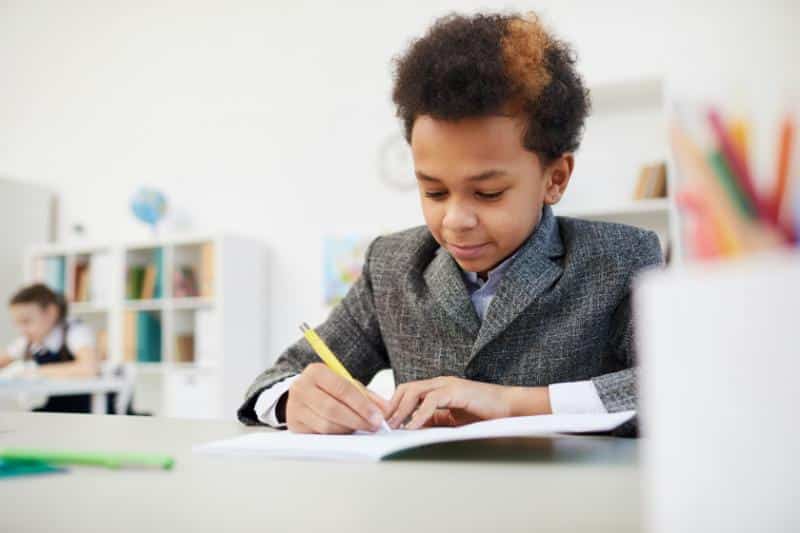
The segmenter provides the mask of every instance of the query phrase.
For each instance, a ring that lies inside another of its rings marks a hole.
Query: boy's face
[[[537,155],[522,146],[522,123],[513,117],[495,116],[448,121],[438,120],[424,114],[417,118],[412,129],[411,146],[424,216],[428,227],[438,243],[450,253],[463,270],[484,275],[518,249],[538,224],[544,203],[552,204],[558,201],[566,188],[572,170],[573,158],[567,153],[544,169]]]

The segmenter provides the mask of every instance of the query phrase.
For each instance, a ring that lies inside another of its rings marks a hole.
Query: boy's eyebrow
[[[467,181],[481,181],[507,174],[504,170],[497,169],[493,169],[484,172],[480,174],[473,176],[467,178]],[[417,171],[416,173],[418,180],[441,182],[442,180],[432,176],[427,175],[421,172]]]

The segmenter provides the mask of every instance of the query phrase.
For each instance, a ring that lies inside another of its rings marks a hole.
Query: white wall
[[[0,352],[4,351],[6,347],[18,334],[12,323],[10,311],[6,305],[13,293],[17,291],[24,282],[23,267],[25,249],[29,246],[52,239],[53,221],[55,208],[54,195],[49,191],[33,185],[0,179],[0,225],[4,234],[0,242]]]
[[[492,2],[465,1],[389,2],[202,2],[194,1],[148,2],[0,0],[0,175],[47,185],[61,193],[61,232],[74,221],[84,222],[92,239],[118,239],[143,236],[146,231],[131,218],[126,202],[137,184],[151,184],[164,190],[176,206],[190,215],[197,229],[223,229],[261,239],[271,252],[270,284],[269,361],[296,336],[298,322],[321,320],[321,238],[324,234],[350,231],[375,233],[423,223],[415,194],[390,191],[377,180],[377,146],[398,128],[390,101],[390,58],[402,51],[411,37],[420,34],[436,16],[453,10],[468,11]],[[718,74],[759,96],[771,94],[771,83],[792,75],[786,83],[800,86],[794,67],[798,2],[601,2],[516,2],[517,9],[537,9],[560,35],[575,44],[581,58],[580,68],[590,82],[664,75],[678,86],[703,87]]]

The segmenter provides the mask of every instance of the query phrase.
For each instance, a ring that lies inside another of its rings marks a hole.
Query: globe
[[[135,192],[131,199],[130,206],[136,218],[148,225],[155,231],[157,224],[164,216],[166,212],[167,204],[165,196],[159,191],[153,189],[141,188]]]

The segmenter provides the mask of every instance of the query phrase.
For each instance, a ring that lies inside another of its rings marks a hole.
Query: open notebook
[[[551,435],[561,433],[583,433],[609,431],[619,426],[635,416],[635,410],[609,414],[552,415],[506,418],[475,423],[455,428],[437,428],[343,435],[314,435],[268,430],[196,446],[192,450],[199,453],[231,455],[249,455],[273,458],[296,458],[338,460],[377,461],[399,451],[434,443],[485,438]]]

